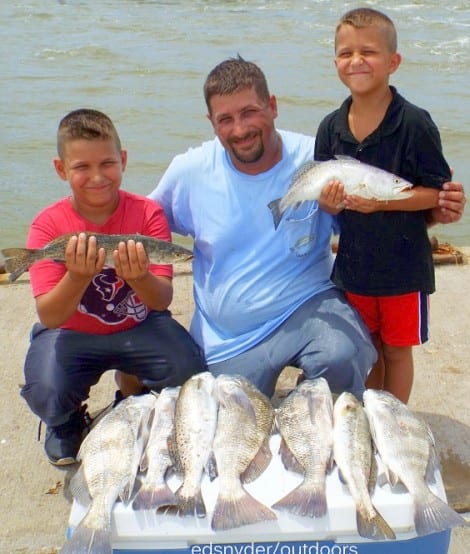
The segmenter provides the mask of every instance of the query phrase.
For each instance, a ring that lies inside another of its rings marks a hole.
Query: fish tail
[[[87,554],[92,552],[94,554],[112,554],[111,533],[109,529],[94,529],[81,524],[75,529],[72,535],[63,546],[60,551],[60,554]]]
[[[357,528],[360,536],[368,539],[377,540],[396,539],[396,536],[393,530],[378,511],[374,510],[372,514],[357,510],[356,513]]]
[[[144,510],[157,509],[163,506],[178,506],[178,501],[176,496],[166,483],[155,487],[147,486],[143,486],[134,498],[132,505],[133,510]]]
[[[8,274],[9,272],[9,281],[13,282],[26,271],[27,271],[32,264],[39,259],[37,256],[37,250],[20,248],[6,248],[1,251],[4,257],[7,258],[5,262],[5,269]]]
[[[199,489],[193,494],[189,495],[184,493],[181,486],[176,492],[176,511],[179,516],[195,516],[201,518],[207,515],[206,509],[201,490]]]
[[[327,503],[325,489],[321,486],[317,486],[313,487],[304,480],[301,484],[277,502],[271,506],[274,509],[281,510],[285,510],[297,515],[319,518],[327,514]]]
[[[273,219],[275,230],[278,227],[282,218],[283,213],[280,208],[281,198],[271,201],[268,205],[268,206],[271,211]]]
[[[467,522],[461,515],[456,512],[445,502],[431,492],[429,494],[424,501],[415,503],[414,523],[417,535],[421,536],[451,528],[458,526],[468,526]]]
[[[263,504],[254,498],[242,488],[241,494],[236,497],[224,497],[218,496],[212,517],[211,526],[214,531],[230,529],[257,522],[277,519],[276,514]]]

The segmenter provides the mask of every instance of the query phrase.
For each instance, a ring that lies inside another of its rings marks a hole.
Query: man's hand
[[[460,220],[463,214],[466,201],[464,189],[462,183],[452,182],[443,183],[443,189],[439,192],[438,207],[432,209],[430,213],[430,218],[429,223],[432,225],[438,223],[444,224],[456,222]]]

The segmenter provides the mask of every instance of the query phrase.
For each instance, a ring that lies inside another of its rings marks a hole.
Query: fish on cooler
[[[261,521],[277,519],[275,513],[247,492],[243,484],[254,480],[267,468],[272,456],[269,446],[269,441],[274,421],[274,411],[270,400],[246,379],[240,376],[219,375],[216,379],[215,392],[219,405],[217,426],[213,446],[217,469],[219,489],[210,525],[214,531],[230,529]]]
[[[376,484],[377,469],[368,420],[362,404],[351,392],[342,392],[334,404],[334,456],[342,482],[346,483],[356,506],[356,517],[357,529],[360,536],[375,540],[395,539],[396,535],[374,505],[371,498]]]
[[[141,486],[133,500],[132,505],[133,510],[142,510],[157,509],[162,506],[177,506],[177,499],[174,493],[168,485],[166,479],[168,471],[174,464],[170,445],[174,437],[176,399],[179,393],[180,387],[166,387],[160,393],[155,403],[154,414],[145,450],[140,463],[140,470],[143,474]]]
[[[296,465],[291,460],[291,455],[299,465],[304,478],[302,482],[291,492],[271,506],[273,509],[286,510],[297,515],[313,517],[323,517],[327,512],[326,487],[326,475],[333,467],[333,404],[331,392],[325,378],[321,377],[313,380],[305,380],[292,391],[282,402],[276,412],[276,423],[282,438],[280,450],[284,466],[288,469],[296,469]]]
[[[81,465],[69,484],[75,498],[82,504],[88,505],[88,511],[60,551],[61,554],[75,554],[82,552],[93,554],[111,554],[111,513],[118,496],[125,504],[129,503],[134,487],[139,465],[148,436],[150,421],[155,404],[156,395],[150,394],[127,397],[99,420],[82,442],[77,458]]]
[[[462,525],[467,525],[466,521],[446,503],[433,493],[429,486],[435,481],[434,477],[435,469],[439,466],[433,435],[428,425],[395,396],[385,391],[370,389],[364,392],[364,404],[370,425],[373,439],[386,472],[389,483],[393,487],[397,482],[401,481],[410,494],[414,504],[414,523],[417,535],[421,536]]]
[[[177,499],[176,512],[181,516],[206,517],[206,508],[201,489],[201,482],[205,471],[212,479],[214,475],[214,463],[212,453],[212,445],[215,433],[217,421],[217,403],[213,395],[213,390],[215,378],[210,372],[206,371],[193,376],[182,385],[176,402],[175,413],[175,445],[177,461],[177,466],[182,474],[182,482],[175,494]]]
[[[294,175],[288,190],[282,198],[271,201],[268,205],[272,213],[275,228],[277,228],[286,210],[292,206],[296,207],[306,201],[318,200],[325,185],[335,179],[342,183],[346,194],[360,196],[364,198],[386,201],[406,198],[412,195],[411,189],[413,185],[409,182],[387,171],[360,161],[348,156],[336,156],[336,159],[321,162],[309,161],[300,167]]]

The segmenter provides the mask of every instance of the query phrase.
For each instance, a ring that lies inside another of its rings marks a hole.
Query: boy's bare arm
[[[365,213],[371,213],[379,211],[414,211],[431,209],[438,206],[439,190],[421,186],[415,186],[412,190],[412,195],[407,198],[396,200],[385,200],[367,199],[353,195],[346,195],[343,202],[345,209],[349,209]]]

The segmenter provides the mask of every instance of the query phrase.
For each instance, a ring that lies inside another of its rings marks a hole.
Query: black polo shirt
[[[350,210],[343,210],[338,216],[341,231],[338,250],[331,278],[339,288],[358,294],[380,296],[396,295],[416,291],[431,293],[435,290],[434,271],[431,248],[428,238],[425,211],[381,211],[370,214],[364,214]],[[417,185],[439,188],[451,178],[450,168],[443,156],[439,132],[428,112],[408,102],[392,86],[393,99],[380,126],[360,144],[349,131],[348,114],[352,99],[346,99],[339,109],[326,116],[319,126],[315,144],[315,159],[321,161],[332,159],[336,155],[349,155],[364,162],[389,171]]]

